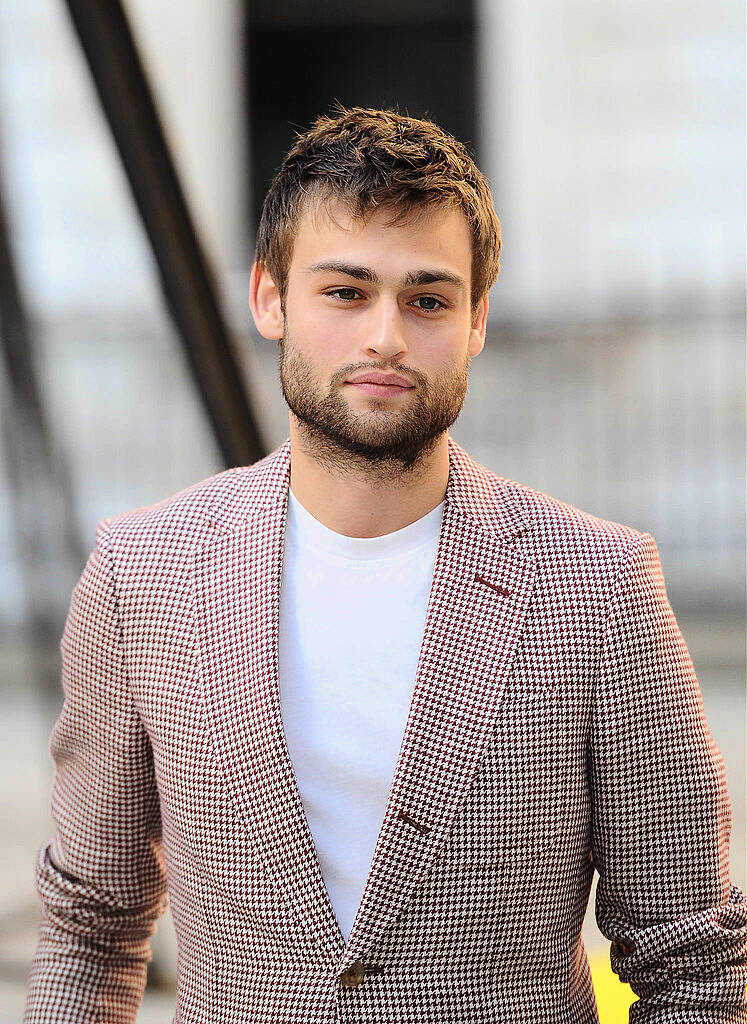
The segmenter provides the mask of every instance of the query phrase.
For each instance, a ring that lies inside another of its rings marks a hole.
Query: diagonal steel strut
[[[268,451],[243,381],[230,331],[219,304],[216,282],[196,232],[160,122],[153,97],[128,22],[120,0],[67,0],[67,5],[83,49],[158,267],[163,293],[226,466],[247,465],[264,456]]]

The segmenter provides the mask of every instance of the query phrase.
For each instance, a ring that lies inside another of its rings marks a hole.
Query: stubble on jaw
[[[279,377],[285,401],[298,422],[302,442],[308,455],[340,476],[364,477],[368,483],[385,485],[406,475],[412,482],[426,472],[428,459],[440,437],[459,417],[467,392],[470,359],[467,355],[463,366],[450,369],[436,379],[428,380],[423,374],[406,367],[386,367],[392,371],[405,374],[415,383],[415,394],[403,396],[402,408],[395,408],[399,400],[371,399],[371,409],[358,411],[351,408],[343,394],[346,378],[366,368],[352,366],[335,373],[326,391],[315,379],[312,369],[301,355],[287,331],[280,343]]]

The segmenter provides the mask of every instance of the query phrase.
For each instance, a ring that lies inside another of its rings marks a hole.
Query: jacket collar
[[[503,542],[508,542],[533,528],[517,502],[511,481],[490,472],[475,460],[449,435],[449,472],[445,501],[482,529],[492,533]],[[280,446],[262,460],[250,466],[236,468],[223,475],[225,485],[215,497],[212,509],[213,517],[220,532],[237,528],[245,523],[248,512],[259,507],[275,508],[286,503],[290,481],[291,439],[286,439]]]

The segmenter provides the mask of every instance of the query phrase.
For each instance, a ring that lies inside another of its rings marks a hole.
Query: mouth
[[[352,387],[371,395],[382,397],[390,397],[413,390],[412,386],[406,386],[394,384],[381,384],[368,381],[363,381],[359,382],[346,382]]]

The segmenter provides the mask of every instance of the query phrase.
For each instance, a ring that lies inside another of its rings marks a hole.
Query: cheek
[[[352,310],[344,314],[334,315],[316,315],[307,319],[308,332],[303,337],[304,348],[317,367],[324,372],[333,373],[340,368],[373,361],[365,355],[372,338],[372,326],[363,315],[355,316]]]
[[[318,313],[314,313],[307,310],[302,313],[295,312],[286,319],[286,335],[305,362],[321,372],[343,359],[349,350],[351,343],[350,331],[346,329],[341,320]]]
[[[333,347],[337,347],[343,335],[343,325],[334,317],[326,315],[324,311],[308,308],[288,310],[286,322],[286,333],[296,347],[309,362],[325,361],[326,357]]]
[[[438,330],[432,326],[426,331],[420,331],[408,339],[408,357],[415,359],[424,372],[431,376],[437,376],[461,366],[467,362],[469,342],[468,332],[462,334],[451,329]]]

